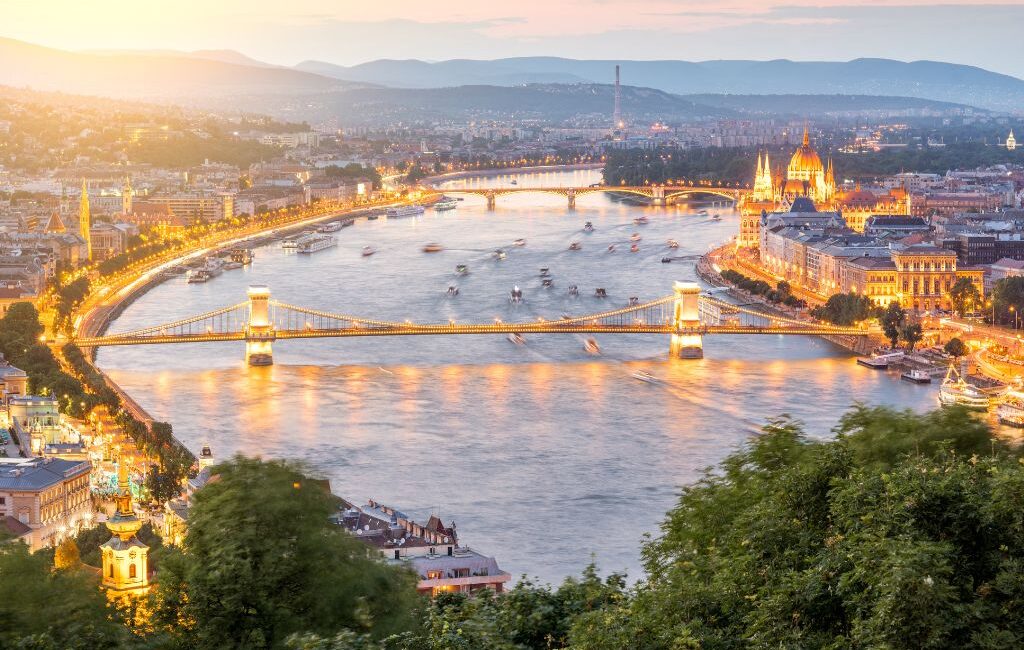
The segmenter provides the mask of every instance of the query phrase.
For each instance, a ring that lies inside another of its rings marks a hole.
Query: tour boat
[[[323,233],[330,233],[339,231],[342,227],[340,222],[335,221],[322,225],[318,228],[318,232]]]
[[[514,286],[509,295],[509,303],[519,303],[523,301],[523,292],[518,286]]]
[[[301,254],[311,254],[337,245],[337,240],[333,235],[325,234],[321,234],[306,237],[299,241],[299,245],[297,251]]]
[[[521,247],[526,245],[526,240],[521,238],[514,240],[514,246]]]
[[[1024,392],[1020,388],[1008,387],[1004,393],[1000,396],[998,405],[996,408],[996,414],[999,421],[1002,424],[1019,428],[1024,428]]]
[[[679,244],[676,240],[672,239],[668,239],[667,242],[667,246],[672,249],[676,249],[679,248]]]
[[[990,402],[989,397],[981,390],[965,381],[959,372],[951,364],[938,393],[938,400],[941,406],[962,406],[970,410],[987,410]]]
[[[651,373],[641,370],[632,373],[633,378],[637,379],[644,382],[654,384],[661,383],[661,380],[651,374]]]
[[[596,355],[600,354],[600,348],[595,339],[593,338],[587,338],[584,344],[584,349],[587,353],[591,354]]]
[[[889,352],[891,353],[873,355],[867,358],[858,358],[855,362],[859,365],[873,369],[886,370],[890,363],[902,359],[906,354],[901,351]]]
[[[606,290],[603,288],[596,288],[595,291],[595,297],[600,298],[606,298],[607,296]]]
[[[503,250],[499,249],[494,251],[493,256],[496,260],[502,260],[506,258],[506,254]]]
[[[426,209],[418,205],[405,205],[386,209],[386,217],[393,218],[404,217],[422,215]]]
[[[440,252],[444,250],[442,245],[436,242],[432,242],[425,245],[421,250],[426,253],[436,252]]]
[[[630,241],[634,242],[638,242],[642,240],[641,234],[637,233],[632,233],[631,238],[630,236]]]
[[[298,247],[298,243],[297,238],[287,238],[282,241],[281,246],[282,249],[295,249]]]
[[[586,232],[592,232],[594,231],[594,227],[592,223],[593,222],[587,221],[583,229]]]
[[[630,248],[630,252],[636,253],[640,250],[638,245],[634,243],[635,244],[632,244]]]
[[[646,216],[642,215],[641,216],[634,218],[633,222],[637,225],[641,225],[649,223],[649,219]]]
[[[450,286],[449,286],[447,290],[447,294],[450,296],[455,296],[459,294],[459,290],[457,286],[452,285]]]
[[[458,204],[457,200],[450,197],[444,196],[433,204],[433,209],[438,212],[452,210],[456,208]]]
[[[371,246],[365,246],[362,250],[362,256],[367,257],[373,255],[377,250]]]
[[[901,374],[901,379],[912,383],[921,384],[930,384],[932,380],[931,376],[927,371],[919,369],[911,369]]]
[[[459,275],[466,275],[469,273],[468,266],[464,264],[458,264],[455,269],[456,273]]]
[[[251,263],[254,256],[251,250],[243,248],[238,248],[230,250],[230,257],[231,261],[242,265],[246,265]]]
[[[571,285],[568,289],[568,295],[575,297],[576,297],[580,294],[579,293],[577,285]]]
[[[218,258],[210,257],[205,260],[201,266],[188,272],[187,279],[187,283],[204,283],[221,274],[224,269],[224,262]]]
[[[542,287],[547,288],[551,288],[553,285],[553,280],[549,278],[545,278],[547,279],[542,280]]]
[[[569,247],[568,250],[573,251],[578,251],[582,248],[580,243],[578,242],[572,242]]]
[[[521,334],[513,332],[507,335],[507,340],[517,345],[522,345],[526,343],[525,338]]]

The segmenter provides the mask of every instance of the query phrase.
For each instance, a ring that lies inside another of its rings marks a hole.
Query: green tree
[[[947,342],[944,346],[944,351],[951,356],[958,359],[968,353],[968,348],[960,338],[954,337]]]
[[[648,578],[637,587],[635,598],[575,619],[574,647],[609,650],[626,647],[648,650],[684,648],[888,648],[896,650],[927,648],[1012,648],[1024,641],[1024,571],[1024,509],[1019,505],[1024,482],[1024,465],[979,422],[960,408],[925,414],[859,407],[845,417],[834,440],[809,439],[797,422],[780,418],[684,492],[662,526],[662,536],[646,544],[643,553]]]
[[[1024,309],[1024,277],[1008,277],[996,281],[993,286],[992,298],[994,311],[997,319],[1001,322],[1014,321],[1014,315]]]
[[[56,547],[54,557],[54,565],[56,569],[78,569],[81,565],[79,550],[73,538],[67,537]]]
[[[150,497],[155,503],[164,504],[178,496],[182,493],[182,488],[181,477],[177,476],[173,473],[161,471],[160,467],[152,466],[145,480],[145,485],[149,493]]]
[[[183,551],[178,558],[169,556],[159,574],[159,589],[155,599],[158,622],[179,630],[191,648],[282,648],[290,634],[308,632],[325,636],[348,630],[382,636],[405,629],[411,623],[410,612],[416,599],[413,574],[372,559],[368,547],[328,521],[337,503],[319,482],[306,478],[297,466],[284,462],[266,462],[238,457],[213,469],[217,477],[195,494]]]
[[[895,301],[890,303],[886,309],[882,314],[881,319],[882,328],[885,336],[890,341],[891,347],[895,348],[901,335],[901,331],[906,319],[906,313],[900,305]]]
[[[980,305],[981,296],[975,284],[967,277],[958,278],[950,290],[950,296],[954,310],[961,315],[976,308]]]
[[[811,313],[814,317],[840,326],[849,326],[869,318],[874,314],[874,307],[869,297],[850,292],[845,294],[836,294],[829,297],[825,305],[814,308]]]
[[[901,328],[900,335],[905,342],[906,342],[908,351],[913,351],[917,343],[921,341],[923,337],[923,331],[922,326],[918,323],[908,323]]]
[[[136,645],[115,611],[108,607],[106,596],[98,587],[96,577],[87,572],[71,568],[55,571],[46,554],[30,554],[26,546],[20,543],[0,544],[0,647],[48,650],[91,650],[95,648],[128,648]]]

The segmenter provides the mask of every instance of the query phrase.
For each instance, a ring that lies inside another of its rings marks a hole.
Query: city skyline
[[[709,60],[740,59],[846,60],[863,57],[945,61],[972,65],[1024,78],[1024,45],[1014,36],[1024,17],[1024,7],[1014,3],[964,2],[938,5],[912,0],[897,2],[792,2],[763,5],[746,1],[704,3],[649,0],[624,10],[618,3],[573,1],[554,6],[530,0],[511,6],[489,6],[457,0],[427,7],[404,1],[381,7],[335,7],[321,0],[300,0],[284,9],[265,0],[242,3],[231,0],[212,7],[194,0],[186,0],[171,7],[142,5],[124,0],[105,0],[86,6],[64,1],[44,6],[20,0],[5,8],[6,36],[51,47],[74,50],[174,50],[231,49],[268,63],[290,66],[309,59],[348,65],[384,58],[447,59],[545,55],[584,58]]]

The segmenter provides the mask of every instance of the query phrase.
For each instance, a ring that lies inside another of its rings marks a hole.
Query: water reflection
[[[805,421],[811,434],[826,436],[840,413],[856,400],[925,409],[934,405],[934,389],[910,385],[854,365],[844,352],[819,339],[777,336],[706,339],[706,359],[686,363],[667,359],[667,341],[659,336],[598,337],[603,355],[594,358],[583,350],[584,336],[531,336],[523,347],[497,336],[326,339],[276,342],[274,367],[244,368],[242,346],[230,343],[109,349],[101,352],[99,362],[156,417],[173,422],[177,435],[195,449],[208,442],[220,458],[236,452],[303,459],[328,476],[335,491],[355,499],[374,498],[411,510],[437,507],[446,520],[454,518],[467,542],[496,555],[508,570],[554,580],[579,571],[594,553],[602,567],[639,573],[638,548],[643,533],[654,531],[679,489],[739,444],[769,417],[786,411]],[[680,241],[679,255],[699,253],[728,237],[737,227],[736,215],[726,214],[720,223],[684,210],[643,210],[595,194],[579,198],[575,212],[567,212],[562,197],[502,196],[494,213],[469,197],[452,213],[401,220],[362,222],[339,233],[339,246],[310,256],[289,255],[275,246],[260,249],[251,268],[229,272],[202,286],[171,280],[132,304],[112,328],[112,332],[171,320],[241,301],[248,283],[267,283],[277,299],[294,304],[382,318],[439,321],[533,320],[624,304],[631,294],[646,300],[670,293],[672,281],[694,279],[692,262],[659,263],[668,237]],[[519,186],[596,183],[595,173],[519,175]],[[608,243],[626,242],[634,230],[642,232],[641,253],[606,253]],[[640,368],[666,380],[663,385],[643,384],[630,376]],[[540,266],[550,267],[557,288],[544,291],[537,274]],[[526,302],[510,306],[506,295],[514,283],[524,288]],[[427,241],[443,242],[445,252],[424,255],[419,248]],[[497,263],[489,252],[503,246],[509,258]],[[463,183],[479,187],[501,181],[474,178]],[[638,227],[631,220],[643,211],[652,223]],[[609,291],[605,302],[591,296],[598,285]],[[370,259],[359,254],[366,244],[379,248]],[[458,283],[461,295],[449,299],[444,290]],[[469,276],[454,275],[459,263],[470,266]],[[580,298],[567,296],[569,284],[580,286]],[[583,251],[566,250],[574,239],[583,242]],[[595,233],[582,233],[586,220],[595,223]],[[520,236],[528,241],[525,247],[510,246]]]

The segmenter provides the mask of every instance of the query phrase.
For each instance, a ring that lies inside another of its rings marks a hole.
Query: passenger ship
[[[422,215],[425,211],[423,207],[418,205],[409,205],[405,206],[400,206],[386,209],[386,216],[389,218],[393,218]]]
[[[458,204],[458,200],[451,197],[444,196],[433,204],[433,209],[438,212],[452,210],[456,208]]]
[[[1000,401],[996,408],[996,414],[999,421],[1002,424],[1019,428],[1024,428],[1024,388],[1010,386],[1006,390],[1000,397]]]
[[[983,391],[967,382],[951,363],[938,394],[938,400],[941,406],[962,406],[968,409],[982,411],[987,410],[991,400]]]
[[[310,254],[337,245],[337,240],[333,235],[325,234],[318,234],[302,238],[298,243],[297,252],[303,254]]]

